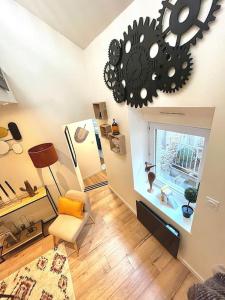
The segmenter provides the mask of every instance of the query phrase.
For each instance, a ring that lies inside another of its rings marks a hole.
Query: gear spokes
[[[108,62],[107,62],[104,69],[104,80],[106,85],[109,89],[113,89],[117,81],[118,77],[118,71],[116,67],[112,65]]]
[[[173,4],[168,0],[162,1],[163,8],[159,10],[160,16],[158,19],[159,25],[158,27],[164,39],[171,33],[176,36],[176,40],[175,47],[182,46],[186,46],[195,45],[198,39],[203,39],[203,32],[209,30],[209,23],[215,20],[214,14],[221,6],[217,3],[221,0],[213,0],[207,15],[205,21],[200,20],[199,16],[202,5],[202,0],[177,0],[175,4]],[[182,36],[194,27],[199,29],[195,31],[193,36],[189,40],[182,44]],[[167,9],[170,13],[169,20],[169,25],[165,30],[163,27],[164,23],[164,19]],[[185,8],[189,11],[186,19],[180,20],[181,15]]]

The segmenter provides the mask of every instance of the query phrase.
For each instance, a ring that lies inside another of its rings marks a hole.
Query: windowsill
[[[183,217],[182,210],[182,205],[187,204],[187,202],[182,195],[173,191],[173,193],[171,197],[170,195],[171,200],[176,202],[178,206],[176,207],[178,208],[173,208],[168,204],[161,201],[161,192],[159,187],[153,184],[153,188],[152,193],[148,192],[149,186],[148,182],[146,182],[135,186],[135,191],[148,201],[151,204],[158,209],[168,217],[176,224],[183,229],[189,233],[191,233],[191,230],[193,219],[194,212],[193,215],[189,218],[187,218]]]

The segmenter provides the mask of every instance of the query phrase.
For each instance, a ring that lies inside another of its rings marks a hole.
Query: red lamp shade
[[[28,150],[28,153],[33,163],[36,168],[41,168],[48,167],[58,161],[58,156],[55,149],[53,144],[51,143],[46,143],[42,144],[35,146]]]

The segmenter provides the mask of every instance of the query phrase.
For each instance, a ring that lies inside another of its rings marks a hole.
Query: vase
[[[151,194],[152,190],[153,183],[156,177],[155,173],[151,172],[149,172],[148,175],[148,180],[150,185],[150,189],[148,189],[148,193],[149,191]]]

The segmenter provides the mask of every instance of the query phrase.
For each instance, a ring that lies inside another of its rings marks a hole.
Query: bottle
[[[119,135],[120,134],[119,129],[119,127],[116,121],[114,120],[116,119],[113,119],[112,128],[112,134],[115,135]]]

